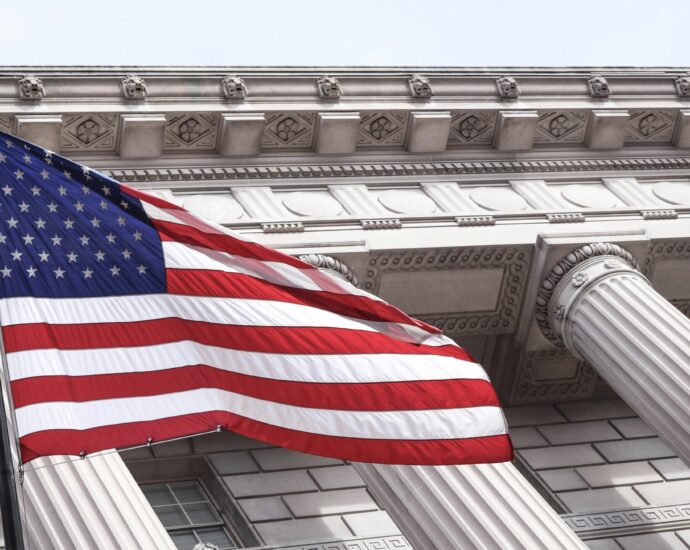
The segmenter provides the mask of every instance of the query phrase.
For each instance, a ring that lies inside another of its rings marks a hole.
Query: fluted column
[[[637,412],[678,454],[686,463],[690,463],[690,321],[655,290],[640,272],[632,256],[619,246],[606,243],[595,243],[576,250],[564,258],[544,281],[538,303],[541,310],[537,318],[544,334],[557,344],[564,345],[575,355],[587,361],[627,404]]]
[[[466,550],[471,549],[494,550],[550,550],[583,549],[587,548],[511,463],[454,466],[398,466],[367,464],[357,464],[356,468],[376,495],[382,501],[387,512],[393,517],[416,550]]]
[[[43,457],[28,463],[22,488],[26,516],[25,525],[32,547],[43,550],[60,549],[90,550],[95,549],[132,549],[137,548],[174,550],[175,546],[119,455],[114,453],[91,456],[81,460],[65,456]]]

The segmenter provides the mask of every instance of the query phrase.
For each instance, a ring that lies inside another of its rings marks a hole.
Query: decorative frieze
[[[535,143],[539,144],[556,143],[581,144],[584,140],[587,124],[588,113],[585,111],[555,111],[551,112],[541,113],[537,124],[537,132],[535,136]]]
[[[626,533],[636,533],[650,531],[662,528],[669,528],[673,523],[678,523],[685,527],[690,520],[690,504],[684,505],[649,507],[624,510],[617,510],[597,513],[581,514],[570,514],[561,516],[567,525],[585,541],[603,536],[612,536]]]
[[[631,110],[625,137],[625,142],[636,143],[652,143],[657,142],[670,143],[672,139],[677,111],[671,110]]]
[[[61,148],[64,152],[79,151],[91,151],[114,152],[117,145],[118,122],[119,118],[117,114],[109,114],[80,114],[66,115],[63,119],[61,138]]]
[[[496,112],[492,111],[473,111],[469,112],[456,112],[452,113],[451,126],[448,143],[449,147],[465,145],[465,144],[480,145],[486,145],[492,143],[496,116]]]
[[[496,221],[494,217],[490,215],[484,215],[480,216],[461,216],[455,217],[455,220],[458,225],[462,227],[479,226],[490,226],[495,225]]]
[[[503,270],[495,302],[496,306],[492,310],[464,312],[439,312],[435,314],[415,314],[416,317],[443,330],[448,334],[498,334],[512,332],[515,328],[531,259],[532,247],[501,247],[446,249],[436,249],[420,251],[388,252],[375,254],[370,259],[363,288],[375,294],[379,293],[383,273],[406,271],[493,270],[498,269]]]
[[[362,113],[359,133],[357,141],[357,147],[363,147],[385,146],[400,147],[403,145],[405,138],[409,113],[402,111],[390,111],[388,112],[376,112]]]
[[[657,209],[655,210],[641,210],[640,213],[645,220],[654,220],[677,219],[678,217],[678,212],[673,209]]]
[[[262,147],[266,149],[289,148],[311,149],[314,138],[314,126],[316,117],[315,113],[296,113],[276,113],[267,115],[262,142]]]
[[[398,229],[402,228],[402,223],[400,219],[396,218],[381,218],[379,219],[364,219],[360,221],[363,230],[369,230],[394,229]]]
[[[585,222],[586,218],[582,212],[565,212],[561,213],[557,213],[547,214],[546,216],[550,224],[551,223],[581,223]]]
[[[178,115],[168,118],[165,130],[165,135],[164,148],[171,151],[190,150],[215,150],[217,145],[217,136],[218,116],[215,114],[193,113],[187,113]]]
[[[264,233],[299,233],[304,231],[304,225],[300,222],[297,221],[293,222],[279,222],[265,223],[261,224],[261,228]]]

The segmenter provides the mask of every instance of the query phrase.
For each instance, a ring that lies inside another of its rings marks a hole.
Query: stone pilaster
[[[500,549],[507,550],[549,550],[586,549],[584,545],[511,463],[433,467],[429,466],[401,466],[357,464],[356,468],[379,499],[383,501],[385,509],[396,521],[416,550]]]
[[[678,454],[686,463],[690,463],[690,321],[654,289],[640,272],[632,256],[619,246],[606,243],[595,243],[576,250],[564,258],[544,281],[538,301],[538,321],[545,335],[556,344],[565,346],[575,355],[586,360],[607,382]]]

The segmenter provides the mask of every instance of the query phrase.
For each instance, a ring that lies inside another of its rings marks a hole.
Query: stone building
[[[276,448],[224,432],[75,461],[64,457],[37,460],[27,467],[22,491],[32,548],[91,549],[190,548],[200,540],[214,540],[220,548],[251,547],[322,550],[399,549],[690,549],[690,216],[690,75],[679,69],[484,69],[60,68],[14,67],[0,69],[0,127],[171,201],[340,276],[443,329],[483,363],[503,399],[517,453],[513,464],[431,468],[350,464]]]

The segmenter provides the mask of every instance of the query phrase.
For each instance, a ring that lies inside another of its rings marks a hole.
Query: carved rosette
[[[221,78],[221,86],[226,99],[244,99],[248,94],[248,90],[243,78],[235,75],[229,75]]]
[[[19,99],[31,101],[40,101],[45,95],[45,91],[43,83],[41,79],[32,75],[27,75],[18,80]]]
[[[504,76],[497,79],[496,82],[499,94],[499,97],[506,99],[513,99],[517,98],[520,94],[520,90],[514,77]]]
[[[434,93],[428,78],[418,74],[414,74],[409,78],[408,82],[410,89],[411,95],[416,98],[431,98]]]
[[[355,275],[348,266],[338,259],[331,256],[311,253],[311,254],[302,255],[298,256],[300,260],[313,266],[319,269],[330,273],[348,282],[357,288],[358,284],[358,281]]]
[[[323,76],[317,79],[317,87],[321,98],[328,99],[337,99],[341,97],[342,93],[342,89],[337,79],[329,76]]]
[[[588,79],[588,86],[592,97],[601,98],[608,98],[610,94],[610,89],[607,80],[603,76],[599,75],[594,75]]]
[[[148,92],[146,84],[143,78],[135,75],[129,75],[122,80],[123,97],[128,100],[142,100],[146,99]]]
[[[637,262],[629,252],[618,245],[610,243],[592,243],[575,249],[558,262],[542,282],[536,301],[536,321],[545,337],[554,344],[560,347],[564,346],[563,338],[558,330],[553,326],[556,322],[560,324],[565,322],[567,318],[567,308],[562,308],[563,304],[553,297],[563,285],[569,283],[575,289],[581,290],[602,276],[606,272],[599,270],[595,273],[588,273],[580,270],[589,260],[603,256],[608,256],[607,261],[602,264],[603,270],[633,270],[639,272],[640,268]],[[625,263],[616,260],[621,258]],[[579,271],[574,274],[573,270]]]

